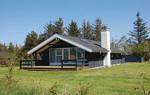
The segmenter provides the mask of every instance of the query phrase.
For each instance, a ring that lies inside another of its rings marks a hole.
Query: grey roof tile
[[[97,41],[94,41],[94,40],[88,40],[88,39],[79,38],[79,37],[63,36],[64,37],[67,38],[68,40],[71,40],[81,44],[93,50],[93,52],[108,52],[108,50],[102,47],[100,43],[100,42]],[[122,53],[122,51],[119,49],[118,48],[111,48],[111,51],[112,53]],[[62,35],[61,35],[62,36]]]

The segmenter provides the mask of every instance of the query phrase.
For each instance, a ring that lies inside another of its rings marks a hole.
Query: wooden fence
[[[32,67],[34,64],[35,66],[35,64],[37,60],[36,60],[24,59],[26,60],[21,60],[20,63],[20,69],[23,69],[25,67]]]

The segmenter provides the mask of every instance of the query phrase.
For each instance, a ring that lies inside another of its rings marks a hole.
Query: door
[[[56,62],[54,62],[58,65],[62,64],[61,63],[61,61],[63,57],[63,52],[61,48],[57,48],[59,49],[56,49]]]
[[[54,48],[50,48],[49,53],[50,57],[49,55],[49,65],[56,65],[55,60],[56,60],[56,56],[55,49]]]
[[[60,65],[61,64],[62,56],[63,56],[62,53],[63,55],[62,50],[61,48],[51,48],[50,51],[50,58],[49,65]]]

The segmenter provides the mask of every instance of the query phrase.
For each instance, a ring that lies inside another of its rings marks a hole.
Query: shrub
[[[58,95],[58,86],[56,81],[49,89],[49,91],[50,95]]]
[[[145,84],[146,80],[147,80],[145,76],[144,78],[144,73],[141,73],[140,76],[141,81],[140,81],[139,85],[140,83],[140,87],[133,88],[136,90],[138,90],[138,89],[142,91],[143,95],[150,95],[150,89],[146,89]]]
[[[90,86],[88,82],[87,84],[82,84],[80,83],[77,89],[77,91],[78,95],[89,95]]]

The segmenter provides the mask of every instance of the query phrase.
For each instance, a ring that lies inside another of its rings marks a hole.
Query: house
[[[84,39],[76,37],[65,36],[57,34],[55,34],[48,39],[38,45],[29,51],[28,52],[29,55],[33,55],[35,59],[35,60],[39,60],[35,62],[34,66],[63,66],[61,65],[67,66],[71,66],[75,64],[73,63],[77,63],[74,65],[79,66],[97,67],[102,66],[111,66],[111,62],[113,64],[121,63],[122,61],[122,51],[116,48],[110,48],[110,35],[109,31],[106,31],[101,33],[101,44],[100,41],[96,41],[92,40]]]
[[[7,62],[5,61],[7,61],[9,57],[9,53],[5,51],[0,51],[0,65],[6,65]]]

